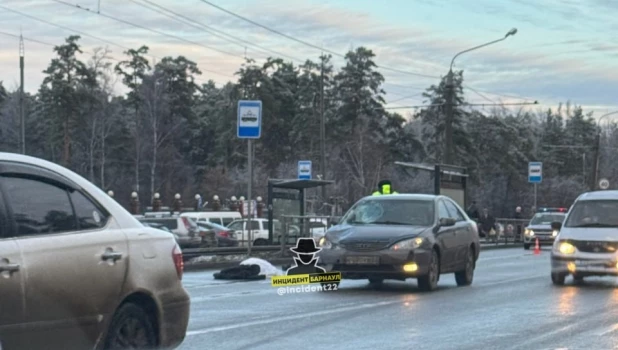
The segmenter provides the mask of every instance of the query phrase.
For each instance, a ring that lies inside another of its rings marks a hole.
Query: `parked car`
[[[320,264],[328,271],[339,271],[345,279],[368,279],[371,284],[380,284],[386,279],[405,280],[409,278],[417,278],[420,289],[428,291],[436,289],[440,275],[454,273],[457,284],[463,286],[471,284],[480,249],[479,237],[476,225],[455,202],[448,197],[418,194],[399,194],[365,197],[356,203],[341,220],[340,224],[329,229],[320,242],[322,249],[318,254]]]
[[[189,318],[190,298],[182,284],[183,266],[181,250],[170,233],[144,226],[113,199],[87,180],[67,169],[44,160],[16,154],[0,153],[0,274],[2,278],[0,304],[0,345],[4,350],[19,349],[110,349],[124,348],[132,342],[139,348],[175,348],[184,340]]]
[[[529,250],[530,246],[535,244],[537,238],[538,238],[540,246],[545,245],[553,245],[558,232],[551,227],[553,222],[563,222],[566,216],[567,208],[541,208],[530,221],[528,225],[524,230],[524,249]]]
[[[228,228],[214,223],[201,221],[203,222],[198,222],[198,226],[202,226],[207,229],[211,230],[215,233],[217,242],[217,246],[222,247],[234,247],[238,246],[238,242],[235,238],[234,232]]]
[[[161,213],[148,213],[144,216],[138,216],[138,219],[143,223],[153,223],[163,225],[172,231],[176,236],[178,244],[183,248],[196,248],[201,246],[203,239],[198,226],[194,220],[174,214],[170,214],[169,212],[165,212]]]
[[[171,234],[177,239],[179,237],[175,234],[168,228],[162,224],[158,223],[152,223],[142,222],[145,226],[155,228],[161,230],[162,230]]]
[[[224,226],[228,225],[235,220],[242,219],[242,215],[237,211],[199,211],[197,212],[185,212],[181,214],[181,217],[187,217],[195,220],[199,225],[203,222],[208,222]]]
[[[578,283],[588,276],[618,276],[618,263],[615,258],[618,249],[618,191],[609,190],[584,193],[578,197],[564,219],[564,223],[559,220],[552,223],[552,228],[558,232],[551,253],[551,279],[554,285],[563,285],[569,274]]]

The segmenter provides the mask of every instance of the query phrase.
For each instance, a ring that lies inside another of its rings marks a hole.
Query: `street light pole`
[[[596,188],[598,186],[600,165],[601,137],[601,121],[605,118],[612,115],[618,114],[618,111],[614,111],[603,115],[598,119],[597,123],[598,131],[596,136],[595,149],[595,157],[594,174],[593,178],[594,178],[593,188]]]
[[[447,92],[446,110],[445,131],[445,141],[444,164],[452,164],[453,160],[453,131],[454,109],[455,92],[454,89],[454,75],[452,69],[455,59],[462,54],[482,48],[502,41],[511,36],[517,34],[517,28],[512,28],[504,37],[457,53],[452,59],[447,77],[447,82],[446,86]]]

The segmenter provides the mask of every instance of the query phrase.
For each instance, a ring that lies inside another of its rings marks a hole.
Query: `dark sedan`
[[[234,233],[228,228],[214,223],[208,222],[202,222],[204,221],[198,223],[199,226],[202,226],[207,229],[215,232],[217,242],[217,246],[222,247],[234,247],[238,246],[238,240],[234,237]]]
[[[367,279],[373,284],[380,284],[386,279],[405,280],[409,278],[417,278],[419,287],[423,290],[430,291],[436,289],[440,274],[454,273],[458,286],[471,285],[476,262],[479,256],[480,246],[477,226],[454,201],[444,196],[413,194],[397,194],[366,197],[357,202],[345,215],[338,225],[331,227],[320,241],[319,264],[329,271],[340,271],[344,279]]]

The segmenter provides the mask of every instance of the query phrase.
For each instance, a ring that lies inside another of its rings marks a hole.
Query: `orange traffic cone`
[[[540,255],[541,251],[540,250],[539,240],[537,236],[535,242],[534,255]]]

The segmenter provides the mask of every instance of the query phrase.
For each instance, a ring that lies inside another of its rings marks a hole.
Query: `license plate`
[[[581,267],[590,266],[610,266],[614,265],[614,264],[610,262],[600,261],[594,261],[580,260],[576,260],[575,262],[576,266],[583,266]]]
[[[353,265],[379,265],[379,257],[375,256],[355,256],[351,257],[347,257],[346,260],[346,264]]]

